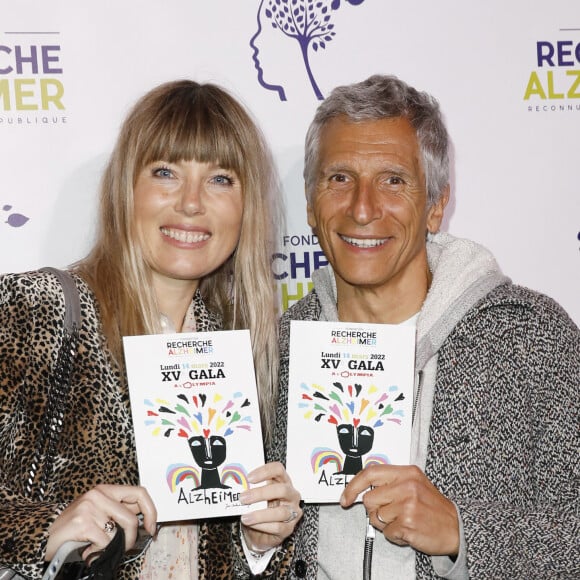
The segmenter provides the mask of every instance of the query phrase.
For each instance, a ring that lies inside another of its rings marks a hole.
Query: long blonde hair
[[[159,85],[137,102],[125,120],[102,180],[100,196],[100,219],[96,243],[87,257],[76,265],[76,269],[90,285],[98,299],[104,332],[114,358],[123,366],[122,335],[159,333],[159,312],[151,280],[151,272],[144,259],[133,224],[133,190],[138,174],[148,163],[161,160],[169,162],[186,161],[213,162],[236,173],[240,179],[243,193],[243,219],[238,246],[226,263],[201,281],[200,290],[207,308],[221,315],[224,329],[250,329],[265,438],[270,440],[272,427],[271,419],[276,397],[278,360],[276,315],[277,311],[271,262],[282,214],[279,186],[271,155],[260,130],[244,107],[226,91],[214,84],[200,84],[187,79]]]

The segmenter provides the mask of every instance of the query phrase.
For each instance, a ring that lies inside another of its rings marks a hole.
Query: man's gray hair
[[[355,122],[375,121],[387,118],[406,117],[415,129],[425,171],[428,206],[437,202],[449,182],[449,138],[437,101],[427,93],[420,92],[394,76],[374,75],[364,81],[335,88],[331,93],[319,106],[306,135],[304,175],[307,196],[309,201],[316,186],[319,159],[320,137],[325,125],[336,117],[345,117],[348,122]]]

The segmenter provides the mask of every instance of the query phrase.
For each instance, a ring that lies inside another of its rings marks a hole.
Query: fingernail
[[[252,500],[252,495],[250,491],[245,491],[240,494],[240,500],[242,504],[248,504],[252,503],[251,498]]]
[[[251,525],[254,523],[252,514],[250,513],[248,514],[242,514],[241,518],[241,522],[246,525]]]

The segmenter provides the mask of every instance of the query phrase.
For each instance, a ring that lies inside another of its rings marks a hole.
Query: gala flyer
[[[311,321],[291,321],[290,341],[287,470],[304,500],[311,503],[337,503],[345,486],[363,468],[372,464],[408,464],[410,455],[411,421],[414,373],[415,326]]]
[[[240,493],[249,487],[246,474],[264,462],[261,428],[249,330],[131,336],[123,339],[141,485],[148,490],[157,508],[159,522],[236,515],[263,505],[243,506],[239,500]]]

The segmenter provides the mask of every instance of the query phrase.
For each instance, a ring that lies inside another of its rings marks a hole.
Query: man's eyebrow
[[[407,176],[411,175],[412,171],[411,169],[398,163],[394,163],[389,161],[380,166],[376,173],[389,173],[402,176]],[[349,164],[344,162],[337,162],[324,166],[320,166],[319,173],[323,175],[331,173],[348,172],[358,172],[358,170]]]
[[[343,162],[339,163],[332,163],[328,165],[324,166],[320,166],[320,173],[328,173],[346,171],[353,171],[348,165]]]
[[[395,165],[397,166],[391,166],[387,168],[383,169],[384,170],[380,173],[388,173],[394,175],[396,175],[402,177],[410,177],[413,173],[406,168],[399,165]]]

